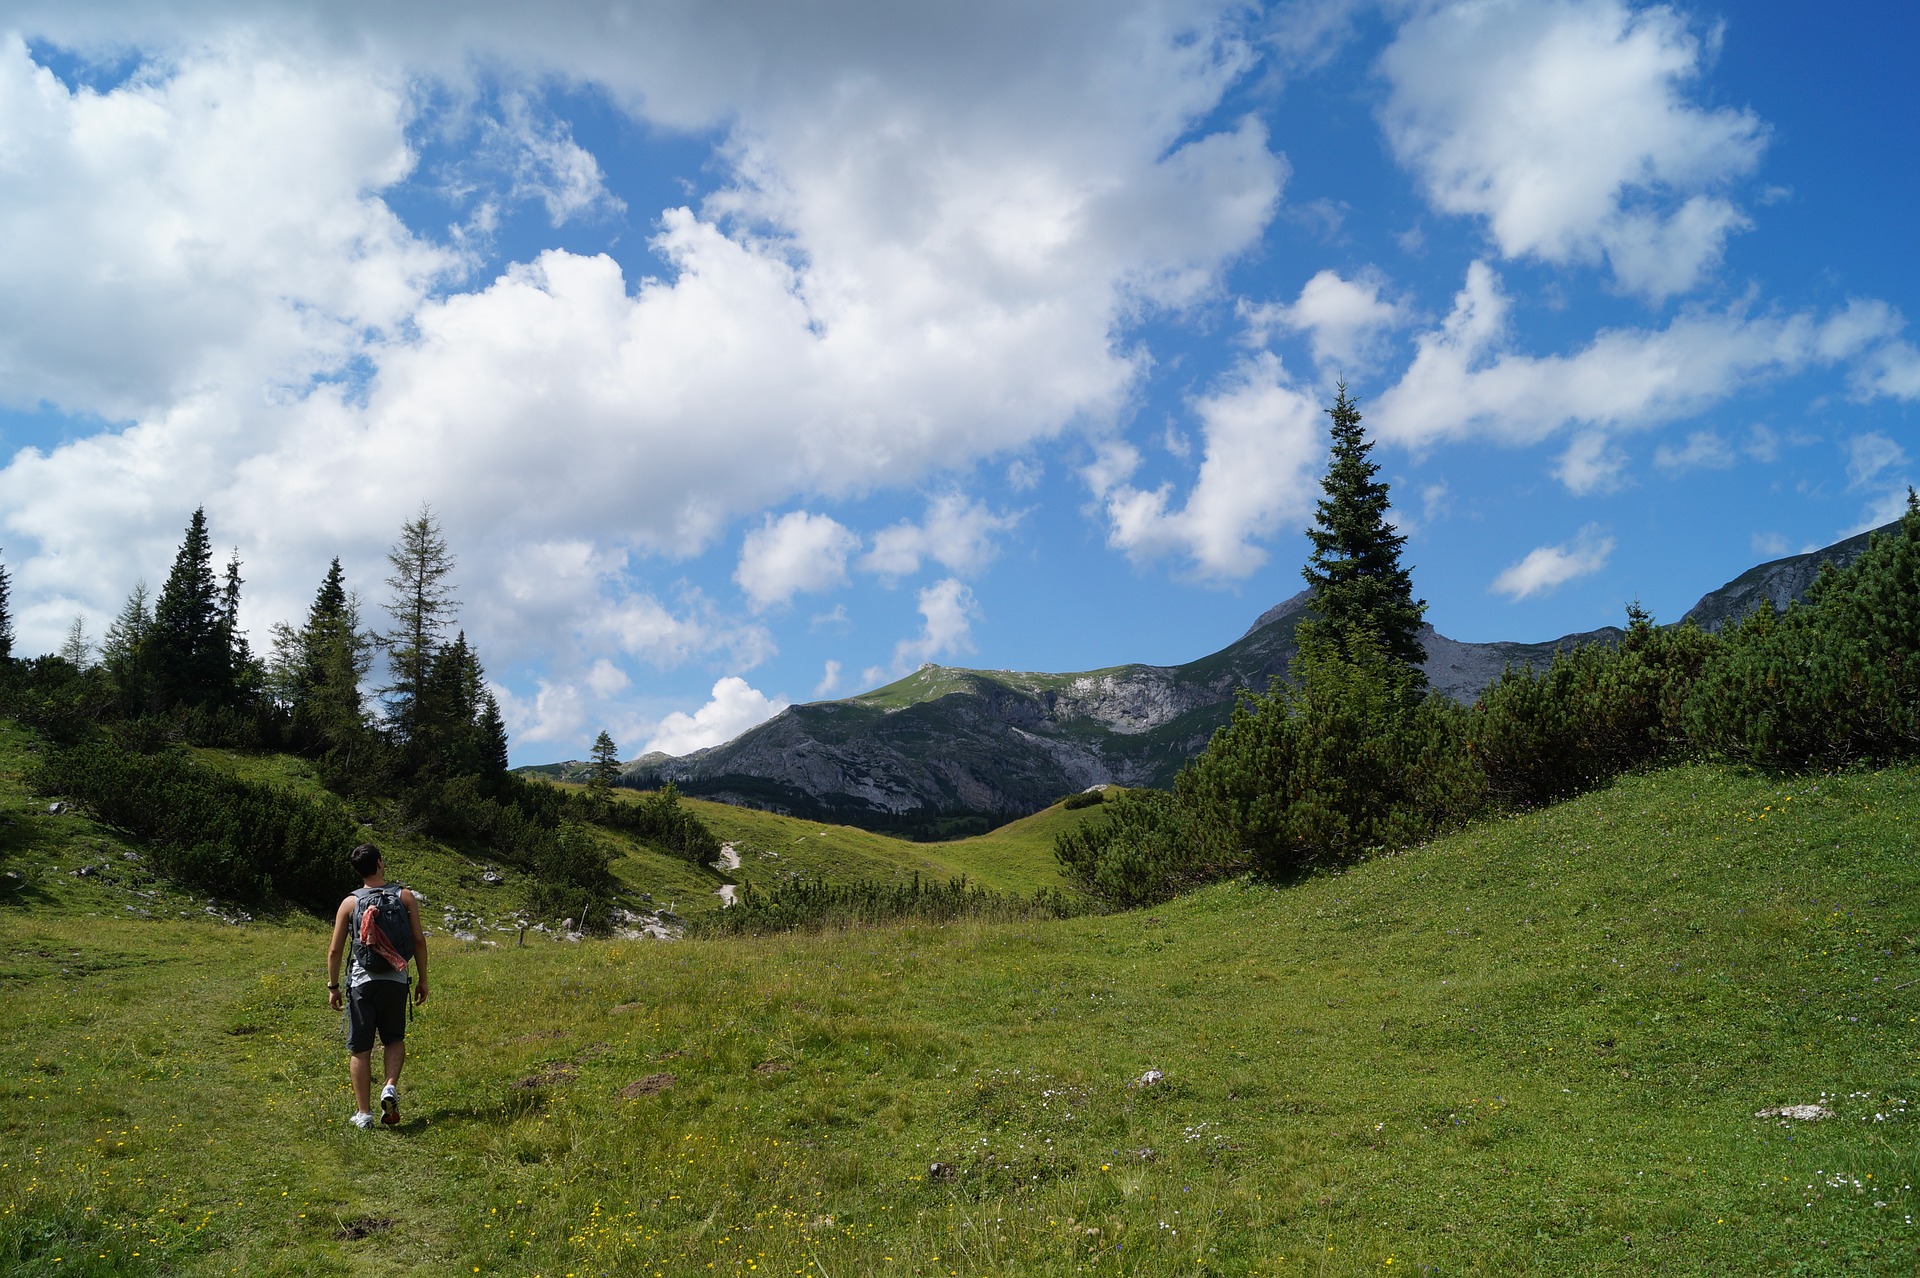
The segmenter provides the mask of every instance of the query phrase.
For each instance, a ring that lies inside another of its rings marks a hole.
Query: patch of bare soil
[[[335,1236],[341,1241],[350,1241],[361,1239],[392,1229],[396,1222],[390,1218],[376,1217],[360,1217],[344,1223]]]
[[[626,1099],[634,1099],[657,1094],[674,1086],[677,1080],[674,1074],[662,1072],[649,1075],[628,1085],[619,1092],[620,1097]]]

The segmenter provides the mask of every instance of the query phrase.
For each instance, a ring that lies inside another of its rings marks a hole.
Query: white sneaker
[[[381,1116],[382,1123],[390,1125],[399,1123],[400,1119],[398,1110],[397,1091],[394,1084],[388,1082],[383,1089],[380,1096]]]
[[[373,1115],[365,1110],[353,1114],[349,1121],[356,1127],[362,1129],[369,1129],[373,1126],[374,1120]]]

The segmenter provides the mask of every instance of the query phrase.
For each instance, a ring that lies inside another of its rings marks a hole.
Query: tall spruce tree
[[[426,754],[434,758],[450,774],[478,775],[484,771],[479,717],[485,692],[483,667],[463,631],[434,654],[424,700],[416,722],[419,742]]]
[[[214,576],[204,507],[194,511],[171,571],[159,595],[148,640],[154,693],[162,708],[179,704],[203,705],[227,700],[233,688],[233,675],[230,632],[223,597]]]
[[[14,641],[14,631],[10,603],[10,576],[4,564],[0,564],[0,663],[11,660]]]
[[[1361,426],[1362,417],[1341,382],[1334,405],[1327,412],[1331,420],[1329,465],[1322,483],[1324,495],[1317,505],[1315,526],[1307,531],[1313,548],[1302,574],[1314,593],[1312,606],[1316,616],[1299,626],[1300,642],[1350,658],[1363,642],[1402,667],[1413,690],[1426,686],[1421,666],[1425,656],[1418,637],[1426,605],[1413,597],[1410,572],[1399,561],[1406,539],[1386,522],[1390,505],[1388,484],[1377,479],[1378,467],[1369,457],[1372,446]]]
[[[589,790],[595,797],[603,800],[610,799],[614,784],[620,773],[620,763],[617,746],[607,731],[601,730],[592,747],[592,766],[588,786]]]
[[[360,630],[358,600],[346,589],[340,563],[336,556],[317,591],[304,626],[297,631],[283,622],[275,627],[275,653],[271,683],[275,697],[291,710],[297,734],[306,745],[326,749],[349,745],[365,725],[360,686],[370,667],[371,638]]]
[[[260,663],[255,660],[246,634],[239,624],[240,593],[245,580],[239,575],[242,564],[236,547],[230,555],[222,585],[220,608],[220,630],[227,657],[228,682],[225,694],[227,699],[235,701],[250,701],[258,695],[265,681],[265,673]]]
[[[424,506],[418,516],[404,525],[400,539],[387,555],[393,572],[385,581],[391,593],[387,607],[394,628],[380,637],[387,650],[392,682],[383,689],[390,725],[417,762],[428,743],[422,737],[431,708],[431,683],[442,634],[451,623],[457,599],[450,578],[455,562],[430,508]]]
[[[507,775],[509,764],[509,741],[503,718],[496,697],[490,689],[483,693],[477,724],[480,741],[481,777],[488,793],[493,792]]]

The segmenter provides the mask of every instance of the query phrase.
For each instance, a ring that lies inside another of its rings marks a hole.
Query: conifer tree
[[[136,715],[148,706],[150,693],[149,656],[147,644],[153,621],[147,584],[141,580],[135,586],[121,612],[109,626],[101,650],[102,661],[118,690],[123,711]]]
[[[315,734],[324,747],[342,746],[365,727],[360,686],[370,667],[371,638],[360,630],[358,599],[346,589],[340,563],[336,556],[317,592],[304,626],[297,631],[283,622],[275,626],[275,648],[271,684],[275,697],[292,711],[297,733],[311,744]]]
[[[204,507],[194,511],[170,574],[159,595],[148,640],[155,693],[162,705],[211,703],[226,699],[231,691],[233,674],[229,633],[222,596],[214,578]]]
[[[392,682],[383,689],[390,723],[396,734],[410,747],[417,763],[426,742],[419,740],[429,706],[429,686],[443,632],[451,622],[455,609],[455,591],[449,579],[455,563],[431,509],[424,506],[418,516],[403,526],[401,537],[387,555],[393,572],[385,581],[391,592],[387,608],[395,626],[380,638],[388,653]]]
[[[93,646],[86,634],[84,617],[76,616],[69,628],[58,655],[79,670],[86,671],[92,664]]]
[[[1361,426],[1361,415],[1340,383],[1335,404],[1329,409],[1331,442],[1328,470],[1322,482],[1324,496],[1317,505],[1315,526],[1307,531],[1313,548],[1302,574],[1314,592],[1312,606],[1317,616],[1300,625],[1302,646],[1318,645],[1348,658],[1369,645],[1403,668],[1412,689],[1424,688],[1424,651],[1418,639],[1426,601],[1413,598],[1410,573],[1399,560],[1406,539],[1386,522],[1390,506],[1388,485],[1377,479],[1378,466],[1368,458],[1372,447]]]
[[[588,786],[591,793],[598,799],[610,799],[612,789],[620,773],[620,763],[617,746],[607,731],[601,730],[592,747],[592,767]]]
[[[14,631],[10,603],[10,576],[4,564],[0,564],[0,663],[11,660],[14,641]]]
[[[451,644],[444,645],[433,656],[426,693],[417,722],[418,741],[425,752],[436,757],[448,773],[476,775],[483,771],[479,716],[485,691],[483,667],[462,630]]]
[[[240,592],[245,580],[240,576],[241,561],[236,547],[231,553],[226,569],[221,592],[219,628],[226,652],[228,677],[224,695],[230,701],[248,701],[258,695],[265,680],[265,673],[252,654],[250,644],[239,624]]]
[[[478,722],[480,746],[481,777],[491,787],[496,786],[506,776],[509,766],[509,744],[506,728],[497,700],[490,689],[483,693]]]

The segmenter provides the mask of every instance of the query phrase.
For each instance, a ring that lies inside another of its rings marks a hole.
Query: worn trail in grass
[[[812,937],[434,951],[434,998],[416,1027],[401,1129],[351,1131],[336,1019],[324,1009],[317,927],[101,920],[29,905],[0,906],[0,1266],[17,1273],[954,1274],[1912,1272],[1917,1253],[1913,1093],[1920,1086],[1918,774],[1909,770],[1788,781],[1699,767],[1625,780],[1600,794],[1287,888],[1226,884],[1152,911],[1047,924],[887,928]],[[1757,1109],[1823,1101],[1837,1117],[1801,1125],[1754,1118]]]

